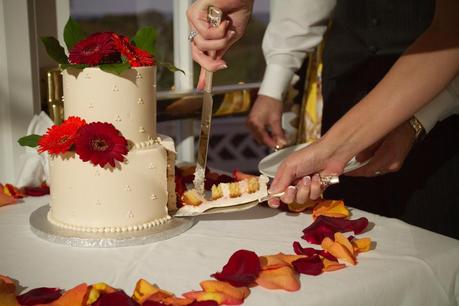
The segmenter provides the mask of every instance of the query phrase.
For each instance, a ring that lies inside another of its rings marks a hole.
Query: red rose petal
[[[336,218],[324,216],[319,216],[312,224],[303,230],[304,235],[301,237],[310,243],[315,244],[320,244],[325,237],[333,238],[335,232],[347,232],[352,231],[356,234],[360,234],[367,228],[368,224],[368,220],[364,217],[358,219],[352,220],[348,220],[340,218]]]
[[[228,282],[232,285],[238,287],[243,286],[247,286],[255,281],[259,274],[261,269],[259,259],[256,253],[246,250],[238,250],[231,256],[227,264],[223,268],[222,272],[220,272],[210,275],[214,277],[219,280]]]
[[[24,187],[24,192],[27,196],[31,196],[36,197],[46,195],[50,193],[50,189],[49,186],[45,185],[43,185],[39,187]]]
[[[101,295],[101,297],[92,305],[95,306],[115,306],[113,305],[120,306],[138,306],[139,304],[130,297],[123,291],[117,291],[115,292]]]
[[[23,306],[30,306],[38,304],[45,304],[50,303],[57,299],[61,297],[61,289],[57,288],[50,288],[42,287],[40,288],[33,289],[21,295],[17,296],[17,301]]]
[[[293,247],[295,254],[300,255],[312,256],[318,254],[319,250],[317,250],[313,248],[303,248],[298,241],[294,241],[296,242],[293,242]]]
[[[302,258],[297,260],[292,263],[294,268],[298,273],[310,275],[318,275],[322,273],[323,271],[324,266],[322,261],[317,254],[306,258]]]
[[[298,255],[303,255],[310,256],[319,255],[332,261],[337,261],[336,257],[335,257],[328,252],[324,250],[317,250],[313,248],[303,248],[299,242],[295,241],[293,245],[294,252]]]

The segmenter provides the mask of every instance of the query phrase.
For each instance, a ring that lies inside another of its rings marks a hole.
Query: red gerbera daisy
[[[113,63],[120,60],[120,56],[118,51],[116,49],[112,37],[113,32],[102,32],[100,33],[96,33],[89,36],[85,39],[79,42],[70,50],[69,55],[69,59],[70,63],[75,64],[86,64],[92,66],[94,66],[105,63]]]
[[[121,54],[123,56],[127,59],[131,67],[150,66],[155,64],[153,57],[147,51],[137,48],[134,44],[130,43],[128,38],[124,36],[116,34],[117,33],[112,33],[113,41],[116,48]]]
[[[38,143],[39,145],[38,152],[42,152],[47,151],[51,154],[57,154],[64,153],[70,150],[70,149],[74,143],[75,137],[78,131],[82,126],[86,124],[85,120],[78,117],[71,116],[67,119],[60,125],[55,125],[48,129],[47,133],[41,137]]]
[[[114,167],[115,167],[115,160],[124,161],[124,155],[128,154],[127,141],[113,125],[109,123],[95,122],[83,126],[79,131],[75,141],[75,150],[82,161],[91,161],[92,164],[104,167],[107,163]]]

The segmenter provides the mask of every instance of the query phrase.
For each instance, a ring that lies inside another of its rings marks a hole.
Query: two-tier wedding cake
[[[168,210],[175,209],[174,163],[175,157],[173,139],[156,134],[156,95],[155,90],[156,66],[131,68],[120,75],[105,72],[97,68],[86,68],[82,70],[68,69],[63,72],[63,80],[65,117],[76,116],[83,118],[88,122],[107,122],[113,124],[128,141],[128,152],[123,162],[117,162],[114,168],[108,164],[103,167],[82,161],[74,152],[52,156],[50,164],[51,190],[51,208],[48,214],[49,221],[56,225],[75,230],[97,232],[112,232],[148,229],[152,226],[164,223],[169,219]]]

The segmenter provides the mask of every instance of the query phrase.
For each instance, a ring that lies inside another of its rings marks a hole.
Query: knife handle
[[[209,6],[207,10],[207,20],[210,26],[213,27],[217,27],[220,25],[222,18],[223,14],[222,10],[218,8],[213,6]],[[204,90],[210,93],[212,90],[212,79],[213,73],[209,71],[205,70],[205,86]],[[214,59],[216,55],[215,51],[211,51],[210,50],[209,55]]]

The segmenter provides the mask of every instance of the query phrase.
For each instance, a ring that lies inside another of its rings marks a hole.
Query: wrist
[[[408,120],[408,122],[410,126],[414,131],[414,141],[415,143],[421,140],[425,137],[426,133],[426,131],[422,124],[416,117],[415,115]]]

